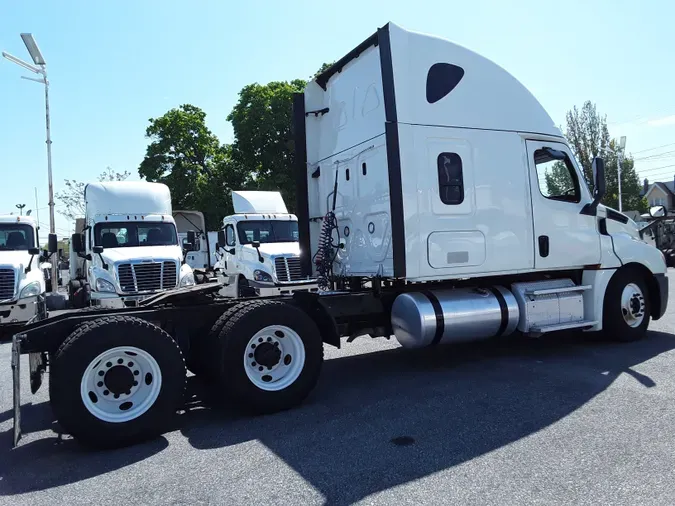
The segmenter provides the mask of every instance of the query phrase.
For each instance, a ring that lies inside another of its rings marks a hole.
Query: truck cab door
[[[223,248],[224,273],[229,276],[237,275],[237,260],[236,251],[237,243],[234,225],[230,223],[225,226],[225,244]]]
[[[562,143],[528,140],[526,144],[529,168],[534,231],[535,269],[551,269],[580,268],[589,265],[601,264],[601,245],[596,216],[584,214],[580,211],[593,200],[582,173],[577,166],[568,147]]]

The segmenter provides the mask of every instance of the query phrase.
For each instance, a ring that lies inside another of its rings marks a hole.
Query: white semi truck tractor
[[[0,340],[10,337],[18,329],[38,314],[39,310],[38,305],[44,304],[46,287],[43,269],[48,267],[43,261],[39,247],[38,225],[35,219],[29,216],[0,215]]]
[[[84,307],[89,305],[109,307],[123,307],[136,305],[148,296],[181,286],[190,286],[195,283],[192,269],[184,261],[185,250],[192,250],[192,245],[179,243],[172,211],[170,191],[165,184],[142,182],[104,182],[87,184],[85,188],[85,218],[77,221],[76,232],[71,239],[69,295],[72,307]]]
[[[225,279],[227,284],[234,287],[239,297],[256,296],[286,295],[301,291],[318,291],[317,281],[301,271],[301,255],[299,243],[298,220],[296,215],[289,213],[280,192],[270,191],[232,191],[234,214],[224,218],[217,245],[218,259],[216,267]]]
[[[90,444],[122,445],[159,433],[184,402],[185,356],[192,370],[217,386],[222,399],[258,413],[270,413],[298,405],[316,385],[322,365],[324,343],[338,347],[358,336],[393,337],[405,348],[430,347],[489,338],[502,339],[515,332],[544,339],[562,330],[597,332],[618,342],[645,338],[649,323],[662,317],[669,301],[666,265],[662,252],[642,241],[636,226],[625,215],[601,205],[605,189],[603,161],[595,159],[592,191],[564,136],[532,94],[504,69],[474,52],[440,38],[408,31],[388,23],[318,76],[294,100],[294,127],[297,169],[297,210],[301,276],[317,276],[322,292],[242,299],[217,297],[219,286],[199,285],[156,296],[141,308],[109,309],[101,314],[73,311],[27,325],[14,337],[15,393],[19,384],[19,354],[30,353],[31,385],[35,391],[49,363],[51,403],[62,428]],[[552,170],[565,185],[547,186],[546,177]],[[15,441],[21,432],[15,421]]]

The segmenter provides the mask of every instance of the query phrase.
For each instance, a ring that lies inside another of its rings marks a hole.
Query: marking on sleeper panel
[[[443,311],[440,303],[437,297],[430,291],[426,290],[421,292],[425,296],[426,296],[432,305],[435,313],[436,319],[436,328],[435,333],[430,346],[434,346],[438,344],[443,336],[445,323]]]
[[[508,308],[504,297],[502,293],[495,287],[490,287],[490,291],[494,294],[499,304],[501,312],[501,321],[500,326],[495,336],[495,337],[499,337],[503,334],[506,329],[508,325],[509,318],[508,317]]]

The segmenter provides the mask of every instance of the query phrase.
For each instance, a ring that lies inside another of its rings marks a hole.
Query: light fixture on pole
[[[27,207],[26,206],[26,204],[16,204],[15,208],[19,209],[20,215],[22,215],[23,208]]]
[[[624,151],[626,143],[626,136],[621,136],[619,142],[619,147],[617,150],[617,161],[618,183],[618,210],[622,213],[622,202],[621,179],[621,174],[622,152]]]
[[[21,33],[21,37],[33,61],[34,65],[26,62],[16,57],[5,52],[2,52],[2,56],[8,60],[32,72],[41,76],[40,78],[24,77],[21,78],[44,84],[45,88],[46,134],[48,173],[49,200],[50,218],[50,234],[55,234],[55,226],[54,205],[52,175],[51,141],[50,128],[49,95],[49,82],[47,78],[46,66],[46,62],[32,34],[28,33]],[[57,266],[56,262],[52,262],[51,279],[57,280]],[[58,283],[52,283],[52,292],[56,293],[58,289]]]

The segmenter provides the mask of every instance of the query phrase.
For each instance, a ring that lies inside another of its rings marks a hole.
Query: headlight
[[[270,274],[264,271],[260,270],[255,270],[254,273],[254,279],[255,281],[268,282],[272,282],[273,280]]]
[[[96,291],[101,292],[116,292],[115,286],[110,282],[102,278],[97,278],[95,283]]]
[[[42,290],[39,282],[35,281],[28,284],[21,290],[19,298],[25,298],[35,296],[40,294]]]
[[[179,287],[191,286],[195,285],[195,282],[194,275],[191,271],[181,278]]]

